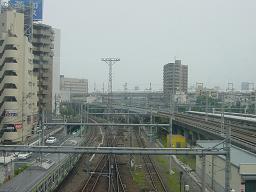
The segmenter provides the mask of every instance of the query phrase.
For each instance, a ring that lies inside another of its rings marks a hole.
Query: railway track
[[[81,192],[90,192],[94,191],[100,179],[100,178],[105,170],[105,168],[107,165],[108,159],[107,155],[104,155],[98,163],[93,173],[90,174],[90,176],[87,181],[84,185],[82,189],[81,188]]]
[[[151,157],[149,155],[145,155],[143,156],[142,157],[143,161],[145,165],[146,170],[151,182],[151,191],[158,192],[168,192],[167,188],[166,188],[161,176],[158,170],[158,169],[155,164]],[[138,135],[139,134],[134,134],[136,135],[136,139],[140,147],[146,147],[144,142],[143,141]]]
[[[255,132],[248,130],[243,130],[232,124],[225,124],[225,129],[227,128],[231,128],[231,139],[233,143],[238,144],[253,152],[256,152],[256,137]],[[220,123],[221,122],[210,119],[206,121],[200,117],[196,116],[175,114],[175,118],[180,121],[206,131],[211,132],[211,133],[216,135],[221,136],[221,128]]]
[[[79,172],[79,167],[80,161],[85,161],[88,157],[88,155],[81,155],[81,156],[78,162],[77,163],[70,172],[67,177],[57,189],[57,190],[55,191],[60,192],[62,191],[64,186],[65,186],[65,181],[78,175],[80,175]],[[97,137],[97,129],[94,129],[90,128],[85,136],[86,138],[84,144],[83,142],[83,146],[88,146],[92,144]]]
[[[125,186],[122,179],[119,169],[118,160],[116,155],[114,155],[114,178],[115,178],[114,180],[116,188],[116,191],[119,192],[124,192],[126,191]]]
[[[95,168],[93,172],[91,172],[89,177],[84,184],[81,190],[79,191],[84,192],[89,192],[96,191],[99,186],[102,188],[107,189],[104,191],[113,192],[111,191],[118,192],[125,192],[125,186],[123,183],[121,175],[119,169],[117,156],[115,155],[107,155],[107,154],[102,156]],[[116,137],[113,137],[112,131],[108,131],[106,135],[105,147],[106,146],[111,147],[116,145]],[[106,183],[106,178],[107,178],[107,182]],[[106,185],[108,182],[107,186]]]

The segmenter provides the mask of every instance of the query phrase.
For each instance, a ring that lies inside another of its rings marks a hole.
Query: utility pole
[[[112,68],[115,63],[121,60],[118,58],[102,58],[101,61],[103,61],[107,63],[109,67],[109,73],[108,88],[108,112],[111,113],[112,107]]]
[[[83,120],[83,105],[81,102],[80,107],[80,121],[82,124]],[[80,125],[80,137],[82,137],[82,130],[83,132],[82,128],[83,130],[83,125]]]
[[[96,83],[94,81],[94,95],[96,92]]]
[[[132,147],[132,133],[131,126],[129,126],[129,133],[130,147]],[[130,122],[130,120],[129,113],[130,113],[128,108],[127,114],[128,112],[127,117],[127,124],[131,123]],[[130,160],[129,165],[130,163],[130,167],[131,169],[132,160],[132,156],[130,153]]]
[[[230,160],[231,144],[231,128],[229,125],[226,129],[225,147],[226,152],[226,156],[225,173],[225,192],[230,192],[230,182],[231,166]]]
[[[89,105],[90,104],[86,103],[87,108],[86,119],[86,123],[90,122],[89,121]]]
[[[256,116],[256,91],[254,91],[253,95],[254,93],[254,113]]]
[[[225,124],[224,113],[224,102],[223,104],[224,100],[221,105],[221,136],[225,137],[224,136],[224,128]]]
[[[171,145],[170,147],[172,148],[172,140],[173,124],[174,115],[175,105],[175,99],[176,87],[173,86],[176,86],[174,82],[175,82],[175,71],[176,71],[175,67],[175,63],[174,62],[174,67],[172,71],[172,90],[170,92],[170,113],[169,122],[170,126],[169,137],[170,145]],[[173,174],[172,167],[172,157],[170,154],[169,159],[169,173],[170,175]]]
[[[151,125],[150,128],[150,143],[151,145],[153,140],[152,137],[153,133],[152,129],[153,129]],[[153,124],[153,113],[152,108],[151,106],[150,115],[150,123]]]
[[[41,145],[44,146],[44,124],[45,118],[44,114],[45,115],[43,110],[42,115],[42,120],[40,124],[42,132],[42,141]]]
[[[55,98],[54,103],[54,113],[56,117],[57,114],[57,95],[55,93],[54,100]]]
[[[173,115],[174,111],[173,110],[173,104],[172,106],[173,100],[172,102],[173,98],[171,95],[170,103],[171,101],[170,108],[170,113],[169,122],[170,126],[169,137],[170,146],[172,149],[172,137],[173,121],[173,117],[174,119]],[[169,174],[171,175],[173,173],[172,168],[172,157],[170,154],[169,159]]]
[[[215,168],[214,162],[214,158],[216,157],[212,156],[211,158],[212,162],[211,163],[212,167],[211,174],[212,172],[211,179],[211,187],[214,191],[214,173],[215,171],[214,166]]]
[[[206,164],[206,156],[204,155],[203,154],[201,158],[202,162],[202,171],[201,169],[202,173],[201,172],[202,179],[202,185],[201,192],[205,192],[205,178]]]
[[[206,114],[206,119],[204,120],[208,121],[208,112],[209,108],[208,110],[209,98],[208,92],[206,89],[206,110],[205,108]]]

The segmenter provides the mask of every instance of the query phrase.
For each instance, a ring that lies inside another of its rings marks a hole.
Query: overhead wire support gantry
[[[108,109],[108,113],[111,113],[112,107],[112,90],[113,92],[112,87],[112,68],[115,63],[121,60],[119,59],[121,58],[102,58],[101,61],[103,61],[107,63],[109,67],[109,72],[108,87],[108,97],[107,101]]]

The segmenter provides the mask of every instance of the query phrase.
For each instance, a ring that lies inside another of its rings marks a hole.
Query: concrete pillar
[[[196,135],[196,139],[199,140],[201,140],[202,137],[201,137],[200,133],[197,133]]]
[[[189,137],[189,131],[185,129],[184,130],[184,136],[188,141]]]
[[[179,135],[183,135],[182,134],[181,128],[178,128],[177,130],[177,134]]]
[[[205,192],[206,180],[205,179],[206,171],[205,173],[206,169],[206,157],[204,154],[201,158],[202,164],[202,168],[201,172],[202,170],[201,177],[202,185],[201,192]]]
[[[197,133],[196,133],[192,131],[191,134],[191,142],[193,145],[196,144],[197,138]]]

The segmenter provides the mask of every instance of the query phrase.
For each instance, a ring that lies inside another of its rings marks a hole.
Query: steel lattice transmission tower
[[[108,89],[108,110],[110,113],[112,106],[112,68],[115,63],[121,60],[118,58],[102,58],[101,61],[103,61],[107,63],[109,67],[109,74]]]

